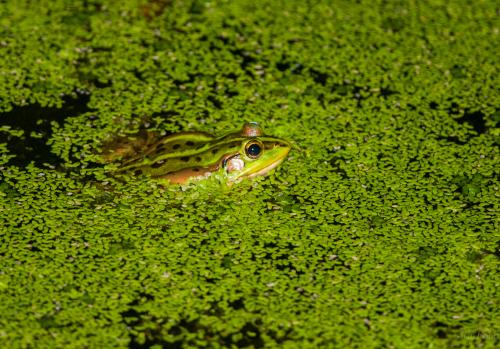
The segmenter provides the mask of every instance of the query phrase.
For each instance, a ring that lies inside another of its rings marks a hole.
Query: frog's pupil
[[[247,148],[247,152],[249,156],[254,157],[258,156],[259,155],[261,151],[261,147],[257,144],[252,144]]]

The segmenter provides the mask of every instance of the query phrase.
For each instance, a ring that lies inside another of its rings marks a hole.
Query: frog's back
[[[190,176],[197,174],[201,176],[205,175],[218,169],[219,160],[227,153],[228,149],[238,146],[241,142],[241,137],[234,139],[230,134],[223,137],[217,138],[207,133],[199,132],[181,132],[159,138],[154,141],[154,136],[143,137],[126,146],[129,148],[119,147],[114,151],[122,156],[119,159],[121,165],[117,172],[122,173],[129,172],[135,175],[146,174],[153,177],[169,178],[171,174],[179,175],[180,171],[188,171]],[[134,151],[129,150],[132,147]]]
[[[141,156],[123,164],[122,171],[133,171],[137,174],[143,173],[155,177],[170,178],[172,173],[179,175],[182,170],[182,176],[192,176],[196,175],[203,176],[207,174],[218,170],[219,166],[225,158],[234,153],[234,149],[238,149],[245,138],[239,137],[229,137],[194,139],[188,135],[177,135],[171,139],[161,140]]]

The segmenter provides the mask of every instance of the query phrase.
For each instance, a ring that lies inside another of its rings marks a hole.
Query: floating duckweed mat
[[[0,12],[0,347],[14,348],[498,348],[500,340],[499,282],[500,180],[499,26],[497,1],[192,1],[170,0],[134,1],[1,1]],[[107,142],[145,129],[165,134],[188,129],[220,134],[240,128],[245,121],[258,121],[267,133],[293,141],[296,148],[279,168],[268,177],[239,183],[228,190],[213,180],[186,187],[164,187],[145,177],[115,180],[98,156]]]

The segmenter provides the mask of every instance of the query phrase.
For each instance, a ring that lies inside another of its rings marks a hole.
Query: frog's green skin
[[[230,183],[242,179],[266,174],[280,164],[285,158],[292,147],[288,141],[279,138],[263,135],[263,131],[257,123],[246,123],[240,131],[217,138],[206,133],[198,132],[183,132],[163,137],[152,142],[148,134],[149,139],[135,144],[125,144],[110,151],[106,157],[109,162],[117,158],[122,158],[122,163],[117,173],[131,173],[135,175],[145,174],[155,178],[173,183],[183,184],[189,181],[205,178],[213,174],[218,174],[222,180]]]

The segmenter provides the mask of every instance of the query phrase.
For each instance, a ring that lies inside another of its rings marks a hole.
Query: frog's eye
[[[245,149],[246,155],[250,158],[255,159],[259,157],[262,153],[264,147],[262,143],[263,142],[261,142],[257,140],[254,140],[250,141],[246,144]]]

